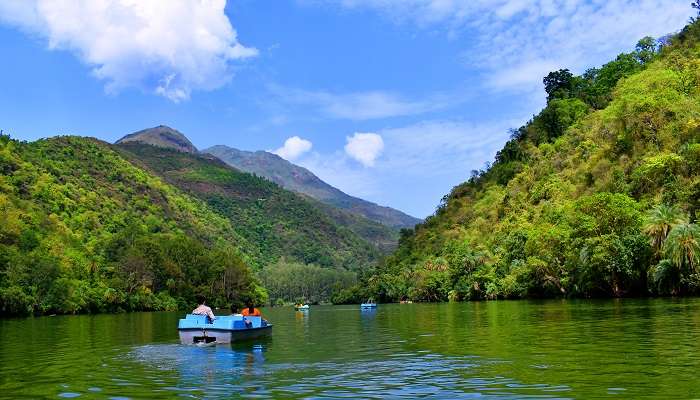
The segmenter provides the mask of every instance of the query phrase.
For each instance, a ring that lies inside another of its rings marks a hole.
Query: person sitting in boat
[[[203,295],[198,295],[197,298],[198,307],[193,310],[191,314],[207,316],[208,323],[212,323],[216,318],[212,311],[210,307],[205,305],[206,300]]]
[[[231,305],[231,316],[236,317],[243,317],[242,319],[247,328],[253,327],[252,326],[252,321],[248,320],[241,312],[240,314],[238,307],[234,305]]]
[[[257,307],[256,309],[252,303],[248,303],[246,307],[246,308],[243,309],[242,314],[244,316],[256,316],[261,317],[261,313]]]
[[[245,318],[245,317],[252,316],[262,317],[262,315],[259,309],[255,308],[253,304],[250,301],[244,309],[243,308],[242,314],[247,327],[252,327],[252,322],[246,319]],[[262,326],[266,326],[269,322],[266,320],[261,318],[261,322]]]

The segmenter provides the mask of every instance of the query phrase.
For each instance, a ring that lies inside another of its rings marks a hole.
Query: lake
[[[308,313],[295,312],[292,308],[266,308],[262,312],[274,325],[273,338],[262,342],[202,348],[180,344],[176,327],[182,313],[141,313],[87,316],[63,316],[0,320],[0,397],[7,398],[228,398],[232,397],[335,398],[474,398],[486,396],[495,399],[524,398],[696,398],[700,396],[700,299],[600,300],[503,301],[441,304],[380,305],[376,311],[360,311],[358,306],[312,306]]]

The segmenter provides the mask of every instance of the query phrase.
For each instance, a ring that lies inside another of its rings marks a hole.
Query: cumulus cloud
[[[466,1],[444,0],[316,0],[315,3],[332,3],[348,9],[372,9],[398,23],[407,23],[428,29],[445,29],[451,39],[465,32],[477,39],[470,41],[462,57],[470,66],[482,69],[487,84],[496,89],[512,89],[541,90],[541,76],[554,69],[569,68],[578,72],[611,59],[622,49],[631,49],[638,40],[645,36],[659,37],[677,30],[685,24],[693,13],[687,0],[474,0]]]
[[[0,3],[0,22],[17,27],[31,34],[47,40],[49,49],[70,51],[92,68],[93,76],[105,81],[107,92],[115,92],[127,87],[137,87],[163,96],[176,102],[188,99],[193,90],[209,90],[218,88],[231,79],[231,61],[249,58],[259,54],[255,48],[247,47],[238,42],[236,32],[224,12],[225,0],[142,1],[136,0],[5,0]]]
[[[298,158],[305,153],[309,152],[312,148],[312,142],[301,138],[298,136],[294,136],[287,139],[282,147],[275,150],[271,152],[276,154],[285,159],[290,161],[294,160]]]
[[[346,138],[346,144],[344,149],[347,155],[359,162],[366,167],[373,167],[377,158],[380,156],[384,148],[384,143],[382,137],[375,133],[354,133],[354,135]]]

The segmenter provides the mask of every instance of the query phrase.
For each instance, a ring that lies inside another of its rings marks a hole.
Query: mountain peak
[[[184,134],[170,127],[163,125],[138,131],[125,136],[117,141],[116,144],[121,144],[131,142],[137,142],[144,143],[160,147],[169,148],[188,153],[198,153],[197,149]]]

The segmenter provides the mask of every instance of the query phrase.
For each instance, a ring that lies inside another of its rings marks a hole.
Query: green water
[[[233,397],[366,398],[472,398],[486,396],[493,398],[700,398],[700,299],[673,300],[571,301],[526,302],[514,301],[448,304],[380,305],[377,311],[363,312],[356,306],[317,306],[302,315],[289,308],[262,309],[274,325],[273,339],[265,342],[201,348],[179,344],[176,326],[180,313],[140,313],[119,315],[67,316],[0,320],[0,397],[5,398],[229,398]]]

